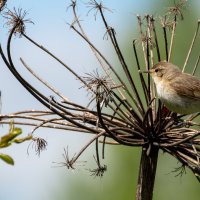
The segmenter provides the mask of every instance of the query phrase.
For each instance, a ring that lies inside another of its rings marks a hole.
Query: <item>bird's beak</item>
[[[151,69],[149,70],[145,70],[143,71],[139,70],[139,73],[149,73],[150,74],[154,71]]]

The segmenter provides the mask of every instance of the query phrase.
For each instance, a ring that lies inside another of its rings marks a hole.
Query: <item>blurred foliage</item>
[[[6,134],[0,137],[0,148],[6,148],[10,146],[14,143],[21,143],[25,141],[30,140],[32,139],[32,135],[30,135],[26,137],[21,138],[17,138],[18,136],[22,134],[22,129],[14,126],[14,122],[12,120],[10,124],[9,126],[10,126],[8,134]],[[7,163],[7,164],[14,165],[14,161],[12,157],[6,154],[0,153],[0,159]]]

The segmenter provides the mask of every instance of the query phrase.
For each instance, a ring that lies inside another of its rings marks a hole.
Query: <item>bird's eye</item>
[[[156,69],[155,68],[155,72],[158,72],[160,70]]]

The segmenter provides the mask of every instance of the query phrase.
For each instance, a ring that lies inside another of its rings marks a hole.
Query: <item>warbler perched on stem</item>
[[[157,94],[160,99],[169,110],[177,113],[184,114],[190,114],[198,112],[200,112],[200,81],[197,77],[190,75],[192,74],[183,73],[178,67],[171,63],[163,61],[161,61],[153,66],[149,71],[145,71],[146,73],[150,73],[156,86]]]

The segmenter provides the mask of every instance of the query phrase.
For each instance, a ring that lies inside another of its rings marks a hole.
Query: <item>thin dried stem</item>
[[[51,86],[48,82],[43,79],[32,70],[25,62],[21,57],[20,60],[24,67],[35,77],[48,88],[60,97],[66,102],[67,102],[69,101],[67,97],[66,97],[62,94],[55,88]]]
[[[147,57],[145,49],[145,44],[143,39],[144,35],[142,27],[142,23],[141,16],[139,15],[137,15],[138,25],[140,35],[141,39],[142,48],[144,55],[144,59],[146,68],[148,71],[147,65],[148,67],[147,61]]]
[[[158,39],[156,31],[156,28],[154,22],[155,20],[153,16],[151,16],[150,21],[151,19],[151,24],[154,36],[156,48],[157,54],[157,58],[158,62],[161,61],[160,49],[159,48]]]
[[[176,17],[176,15],[173,23],[173,26],[171,36],[170,44],[168,56],[167,62],[168,61],[169,63],[171,58],[173,46],[174,44],[174,40],[176,28],[177,22]]]
[[[101,59],[101,58],[96,51],[91,45],[89,45],[91,49],[94,54],[94,55],[97,59],[100,65],[106,74],[112,82],[114,86],[118,86],[117,85],[111,76],[109,70],[111,68],[106,68],[106,66],[104,66],[104,64]],[[73,13],[75,18],[76,23],[77,23],[79,28],[80,28],[82,34],[88,41],[89,39],[87,35],[82,27],[82,26],[79,19],[78,19],[76,11],[76,2],[72,2]],[[119,92],[123,99],[126,99],[124,95],[119,88],[117,88],[118,92]]]
[[[71,69],[73,68],[71,68],[57,57],[52,53],[44,47],[41,45],[40,45],[25,34],[23,33],[21,34],[29,41],[45,52],[55,59],[57,61],[62,65],[69,71],[79,80],[87,87],[89,88],[87,89],[91,89],[87,84],[76,72]]]
[[[194,75],[196,71],[199,64],[200,58],[200,54],[197,59],[194,67],[192,73],[192,75]]]
[[[191,54],[191,52],[193,48],[194,44],[196,40],[196,38],[198,34],[199,29],[200,21],[198,21],[197,26],[197,28],[194,34],[190,47],[185,61],[183,67],[182,72],[184,72],[187,64],[190,56]]]

